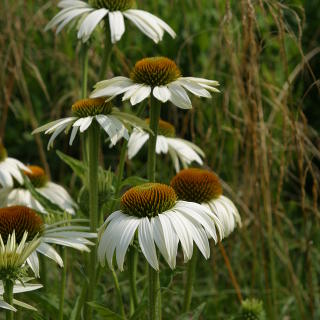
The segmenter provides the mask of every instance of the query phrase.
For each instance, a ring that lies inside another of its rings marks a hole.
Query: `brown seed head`
[[[127,191],[121,198],[120,207],[124,213],[138,217],[153,217],[163,212],[172,208],[175,204],[177,197],[173,189],[169,186],[164,184],[156,183],[147,183],[132,188]]]
[[[44,171],[41,167],[29,165],[29,166],[26,167],[30,170],[30,172],[26,171],[23,170],[24,174],[29,178],[32,184],[35,188],[40,188],[44,186],[48,181],[48,177],[46,175]]]
[[[165,57],[152,57],[150,58],[145,58],[137,62],[130,75],[130,77],[134,82],[139,83],[146,84],[152,87],[165,85],[176,80],[181,76],[181,72],[173,60]]]
[[[102,97],[100,98],[91,98],[79,100],[72,105],[72,111],[76,116],[81,117],[93,116],[101,114],[110,114],[113,106],[111,102],[105,102],[106,98]]]
[[[183,200],[188,201],[199,203],[207,202],[222,195],[222,187],[220,182],[218,176],[211,172],[207,170],[195,168],[188,168],[180,171],[171,181],[171,185],[175,191],[177,195],[179,200]]]
[[[0,233],[4,243],[6,243],[9,235],[15,231],[16,239],[18,244],[21,240],[25,231],[29,232],[28,233],[27,241],[32,240],[36,234],[41,233],[44,225],[42,220],[40,216],[35,213],[32,209],[22,206],[10,206],[12,207],[0,208]]]

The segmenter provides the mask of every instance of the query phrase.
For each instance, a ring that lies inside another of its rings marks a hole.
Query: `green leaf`
[[[203,311],[206,305],[206,303],[201,303],[197,308],[192,311],[182,314],[181,316],[176,319],[179,320],[191,320],[189,319],[195,320],[199,319],[201,314]]]
[[[74,158],[65,154],[58,150],[56,152],[57,154],[63,162],[64,162],[72,169],[75,174],[81,178],[83,182],[85,181],[86,177],[87,168],[85,164],[81,161]]]
[[[94,302],[88,302],[88,303],[93,309],[97,311],[97,313],[103,317],[104,319],[117,320],[124,320],[121,316],[112,311],[108,308],[107,308],[100,304],[98,304]]]
[[[62,211],[61,208],[52,202],[37,191],[30,181],[30,179],[25,175],[23,175],[24,182],[24,186],[28,189],[34,198],[47,210],[52,212],[56,212],[60,214],[63,213],[63,209]]]
[[[148,182],[149,180],[142,178],[138,176],[130,176],[121,182],[120,188],[123,188],[125,186],[135,186],[143,184]]]

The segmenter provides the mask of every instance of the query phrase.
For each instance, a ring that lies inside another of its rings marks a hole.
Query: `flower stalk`
[[[137,249],[133,246],[132,245],[129,251],[128,268],[129,277],[130,291],[130,297],[131,315],[133,314],[136,309],[138,305],[138,299],[136,283],[137,266],[138,258],[138,254]]]
[[[91,232],[96,232],[98,224],[98,191],[97,187],[98,175],[98,166],[99,144],[100,139],[99,128],[95,122],[90,126],[87,137],[88,161],[88,177],[89,199],[89,207],[90,229]],[[95,246],[91,248],[88,267],[89,267],[89,283],[88,290],[87,301],[92,301],[96,284],[96,248]],[[92,310],[88,305],[86,312],[86,320],[92,320]]]
[[[118,280],[116,273],[114,269],[111,269],[111,271],[113,278],[114,283],[117,297],[118,303],[118,305],[120,309],[121,315],[124,320],[127,319],[125,312],[124,306],[122,298],[122,295]]]
[[[103,54],[102,62],[99,73],[99,80],[100,80],[104,79],[108,71],[108,70],[110,63],[111,56],[113,48],[113,44],[111,42],[110,34],[108,26],[108,24],[106,24],[105,29],[105,43]]]
[[[59,320],[63,320],[64,318],[64,309],[65,291],[66,282],[67,270],[67,251],[66,247],[61,249],[62,253],[62,257],[64,264],[64,266],[61,271],[61,283],[60,292],[59,311]]]
[[[151,97],[150,114],[150,129],[152,130],[153,134],[150,135],[148,149],[148,165],[147,170],[148,174],[148,178],[150,182],[155,182],[156,164],[156,145],[158,129],[158,125],[160,117],[161,109],[161,104],[155,99]],[[148,273],[149,283],[149,320],[161,319],[161,298],[160,287],[159,272],[155,270],[149,265]]]
[[[81,98],[83,99],[87,97],[87,92],[88,74],[88,46],[87,44],[83,44],[81,50],[81,56],[82,72],[81,91]]]
[[[198,257],[198,249],[194,246],[193,253],[191,260],[188,262],[187,271],[187,281],[185,290],[184,294],[183,311],[184,312],[188,312],[190,309],[192,299],[192,295],[194,282]]]
[[[13,305],[13,288],[14,284],[12,280],[8,279],[7,278],[4,282],[4,301],[11,305]],[[13,311],[9,310],[6,310],[6,320],[12,320],[14,319],[14,315]]]

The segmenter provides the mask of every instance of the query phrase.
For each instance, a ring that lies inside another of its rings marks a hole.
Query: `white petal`
[[[180,108],[185,109],[191,109],[192,107],[191,101],[190,100],[187,94],[183,88],[175,83],[172,83],[168,85],[168,89],[169,89],[171,95],[170,100],[171,102]]]
[[[140,132],[136,130],[134,130],[129,139],[128,144],[128,158],[131,159],[136,155],[149,138],[149,134],[148,134],[144,132]]]
[[[151,91],[151,87],[149,86],[143,86],[136,90],[135,93],[131,96],[130,101],[130,103],[133,105],[135,105],[139,103],[145,99],[150,96]]]
[[[109,97],[119,95],[127,91],[134,83],[131,79],[123,77],[116,77],[116,78],[104,81],[102,81],[96,84],[96,88],[92,93],[90,96],[91,98],[102,97]]]
[[[157,136],[156,147],[156,153],[159,154],[164,153],[165,155],[168,151],[168,147],[167,138],[165,136],[159,135]]]
[[[44,255],[53,260],[61,267],[63,267],[63,260],[53,247],[45,243],[41,243],[37,249],[38,252]]]
[[[139,243],[142,251],[144,255],[149,263],[155,270],[159,270],[159,266],[155,247],[152,229],[148,218],[146,217],[142,218],[138,229],[138,233]]]
[[[160,101],[164,103],[168,101],[170,99],[171,95],[171,94],[169,90],[166,86],[156,86],[153,90],[153,94],[155,98],[156,98]]]
[[[129,217],[127,221],[127,224],[124,229],[120,240],[116,248],[116,257],[118,266],[121,272],[122,270],[123,272],[123,267],[125,255],[129,245],[131,242],[134,236],[135,232],[138,227],[140,223],[140,219],[133,217]]]
[[[111,37],[111,42],[114,43],[120,40],[122,36],[125,31],[125,27],[123,15],[120,11],[112,11],[114,12],[109,12],[108,17],[109,17],[109,21]]]
[[[93,31],[99,23],[105,16],[108,12],[108,10],[104,8],[102,8],[94,11],[88,14],[86,18],[82,22],[78,32],[78,38],[84,40],[82,41],[87,41]]]
[[[195,95],[200,97],[211,98],[211,94],[205,89],[200,85],[194,82],[185,80],[182,78],[181,78],[177,80],[178,83],[186,89]]]
[[[38,256],[36,252],[32,252],[30,256],[28,257],[27,262],[31,269],[35,275],[35,277],[39,277],[39,260]]]

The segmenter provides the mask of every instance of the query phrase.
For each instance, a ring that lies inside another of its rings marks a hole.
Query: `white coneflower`
[[[98,249],[98,256],[101,263],[104,264],[105,258],[111,268],[114,254],[116,252],[116,259],[119,269],[123,271],[124,258],[129,246],[132,242],[137,231],[140,248],[149,264],[155,269],[159,270],[159,265],[156,252],[156,245],[161,253],[171,268],[175,268],[178,245],[180,241],[183,250],[185,261],[191,259],[193,251],[193,241],[195,243],[203,255],[208,258],[210,254],[207,233],[217,241],[216,227],[212,222],[213,218],[219,225],[219,221],[209,210],[198,204],[184,201],[177,201],[177,197],[173,189],[169,186],[157,183],[148,183],[129,189],[121,198],[120,210],[113,213],[107,218],[99,233],[100,237]]]
[[[82,133],[88,129],[93,123],[98,123],[101,127],[108,135],[111,141],[111,145],[114,145],[123,137],[128,140],[129,136],[126,126],[140,127],[138,126],[142,121],[136,117],[120,111],[109,102],[105,102],[105,98],[97,98],[93,99],[83,99],[78,101],[72,105],[72,112],[74,116],[57,120],[44,125],[33,131],[33,134],[45,131],[45,134],[52,134],[48,144],[48,149],[53,146],[54,141],[57,136],[64,131],[67,133],[72,127],[69,143],[71,146],[78,132]]]
[[[187,167],[194,161],[201,165],[203,164],[201,157],[205,156],[204,152],[197,146],[193,143],[189,141],[179,138],[175,137],[175,130],[174,126],[167,122],[160,119],[158,125],[158,132],[156,146],[156,153],[161,155],[161,153],[165,154],[169,153],[171,157],[174,164],[175,170],[178,172],[180,169],[180,162],[182,163],[183,167]],[[150,134],[146,132],[139,130],[133,130],[128,142],[128,158],[131,159],[137,154],[142,147],[148,140]],[[146,119],[146,122],[149,123],[149,119]]]
[[[28,170],[26,166],[18,160],[7,156],[7,152],[0,140],[0,186],[4,187],[5,188],[12,188],[14,184],[14,179],[20,183],[21,185],[23,182],[23,177],[20,170]]]
[[[15,282],[13,286],[13,294],[33,291],[39,289],[43,287],[41,284],[37,284],[29,283],[27,282],[31,279],[22,279],[20,280]],[[9,310],[16,312],[18,310],[11,305],[4,301],[3,302],[4,286],[3,281],[0,281],[0,308],[6,309]],[[35,308],[29,305],[24,302],[19,301],[15,299],[14,298],[13,303],[14,304],[25,307],[25,308],[33,310],[37,310]]]
[[[36,191],[56,205],[71,214],[75,214],[75,208],[78,207],[66,190],[61,186],[48,180],[47,176],[42,168],[38,166],[27,166],[25,171],[23,170],[24,174],[29,178]],[[0,190],[0,206],[24,205],[38,211],[43,213],[47,213],[44,207],[35,199],[30,191],[24,187],[23,183],[21,186],[18,186],[12,189],[6,189]]]
[[[70,22],[79,21],[78,30],[78,38],[85,42],[89,39],[92,33],[99,23],[103,20],[105,24],[109,23],[111,38],[111,42],[114,43],[120,40],[125,31],[124,17],[128,19],[139,29],[156,43],[162,40],[165,31],[169,33],[173,39],[176,35],[172,28],[162,20],[148,12],[142,10],[132,9],[134,1],[132,0],[94,0],[89,4],[80,0],[63,0],[58,3],[58,7],[63,9],[50,21],[46,27],[46,30],[57,26],[56,32],[58,33]]]
[[[170,101],[176,106],[184,109],[188,109],[192,108],[191,101],[186,91],[188,91],[199,97],[211,98],[210,91],[215,92],[220,92],[216,87],[220,84],[216,81],[192,77],[182,77],[180,71],[175,62],[165,57],[152,57],[143,59],[137,62],[130,75],[130,78],[120,76],[107,80],[101,81],[97,83],[91,97],[101,97],[110,96],[109,100],[116,96],[124,93],[122,100],[129,100],[132,105],[139,103],[151,95],[163,103]]]
[[[217,216],[222,223],[223,227],[223,231],[221,239],[228,236],[235,228],[237,226],[241,226],[241,218],[237,209],[231,200],[222,195],[222,187],[218,177],[213,173],[207,170],[196,168],[189,168],[181,171],[172,179],[171,184],[180,200],[190,201],[201,204],[205,208],[209,210]]]
[[[90,252],[88,245],[93,245],[93,243],[87,239],[96,238],[96,234],[87,232],[88,228],[79,226],[69,225],[64,225],[67,223],[72,223],[72,221],[62,221],[52,225],[46,225],[38,214],[31,209],[23,206],[11,206],[13,207],[0,208],[0,231],[3,242],[7,242],[7,247],[10,239],[13,246],[16,242],[24,245],[23,254],[18,260],[18,264],[21,265],[26,261],[37,278],[39,275],[39,264],[38,253],[42,254],[56,262],[59,266],[63,267],[63,262],[60,256],[50,244],[55,244],[70,247],[82,251]],[[0,270],[1,268],[1,250],[0,252]],[[5,250],[5,247],[2,242],[2,246]],[[9,250],[11,248],[9,244]]]

